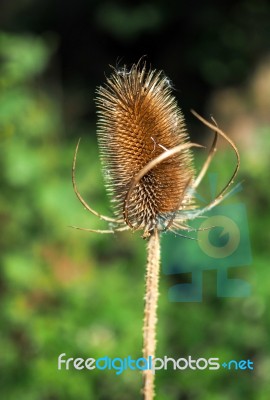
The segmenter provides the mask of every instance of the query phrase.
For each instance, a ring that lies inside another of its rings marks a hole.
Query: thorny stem
[[[147,248],[148,256],[147,261],[145,299],[144,319],[143,334],[143,356],[146,360],[150,356],[155,357],[156,343],[157,306],[159,292],[158,288],[160,263],[160,239],[158,231],[156,229],[149,239]],[[143,391],[144,395],[144,400],[152,400],[154,397],[154,375],[152,370],[144,370],[144,387]]]

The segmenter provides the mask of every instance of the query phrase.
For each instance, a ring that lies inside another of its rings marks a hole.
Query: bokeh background
[[[94,208],[109,215],[111,211],[106,195],[100,169],[96,137],[95,90],[111,72],[109,65],[118,66],[135,62],[143,55],[154,68],[163,70],[172,81],[177,99],[184,113],[191,138],[208,146],[211,135],[189,112],[192,107],[205,116],[214,115],[219,124],[237,143],[241,156],[241,171],[237,181],[243,180],[243,190],[235,198],[246,205],[253,262],[238,268],[235,274],[250,283],[252,290],[250,297],[217,298],[217,270],[206,271],[203,276],[203,298],[201,302],[169,302],[168,291],[173,284],[190,281],[189,273],[168,276],[162,272],[158,330],[158,356],[251,359],[255,365],[254,371],[161,371],[156,374],[157,400],[225,400],[230,399],[267,400],[270,392],[270,301],[269,234],[270,104],[270,5],[267,0],[190,1],[162,0],[138,2],[81,0],[74,1],[2,0],[0,8],[0,223],[1,228],[0,241],[0,388],[1,398],[7,400],[66,400],[73,399],[126,400],[140,398],[141,376],[139,372],[127,371],[117,377],[113,371],[57,371],[57,356],[64,352],[70,357],[140,357],[142,342],[141,332],[143,309],[145,256],[145,243],[138,234],[124,233],[113,236],[93,234],[70,229],[69,225],[96,228],[107,228],[105,224],[85,211],[74,195],[71,183],[71,166],[74,149],[78,138],[83,138],[78,158],[77,179],[81,193]],[[211,171],[219,174],[221,187],[231,174],[235,160],[231,149],[221,141]],[[195,154],[198,169],[207,153],[201,150]],[[184,238],[174,237],[174,246],[187,246]],[[202,193],[207,196],[207,182],[202,185]]]

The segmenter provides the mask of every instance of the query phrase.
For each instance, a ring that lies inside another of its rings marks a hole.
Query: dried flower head
[[[78,146],[75,153],[73,165],[73,184],[75,192],[79,199],[88,210],[102,219],[111,223],[111,229],[97,232],[104,233],[112,233],[116,231],[129,229],[136,230],[143,230],[143,237],[147,238],[153,234],[155,230],[160,231],[180,229],[188,230],[187,221],[198,217],[221,201],[225,192],[232,182],[239,168],[239,154],[237,148],[224,132],[220,130],[214,120],[211,124],[192,110],[193,114],[207,126],[216,133],[208,156],[198,176],[195,177],[191,147],[202,147],[198,144],[191,143],[186,130],[183,116],[173,95],[169,80],[161,71],[147,70],[146,65],[134,64],[129,70],[126,66],[120,70],[114,69],[104,86],[99,87],[97,91],[98,123],[98,140],[105,181],[113,206],[115,218],[107,217],[99,214],[86,203],[77,190],[75,179],[75,165]],[[206,172],[215,152],[218,134],[226,139],[235,151],[237,158],[237,164],[232,176],[217,198],[201,210],[195,210],[194,193]]]
[[[141,178],[128,196],[128,191],[134,179],[143,168],[151,161],[169,149],[188,143],[189,138],[186,132],[183,116],[172,94],[168,80],[161,72],[147,71],[145,66],[140,70],[138,65],[133,65],[129,71],[125,68],[119,71],[115,70],[105,86],[101,86],[98,90],[97,102],[98,108],[98,138],[101,157],[108,190],[114,206],[114,210],[117,218],[121,218],[124,211],[124,218],[127,224],[132,228],[144,230],[146,235],[155,229],[164,230],[166,216],[180,209],[191,202],[186,191],[187,187],[194,179],[194,172],[190,145],[184,147],[182,152],[174,155],[153,167]]]

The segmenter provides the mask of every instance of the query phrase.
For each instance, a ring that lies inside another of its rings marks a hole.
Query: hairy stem
[[[146,275],[145,304],[144,315],[143,338],[143,356],[146,360],[150,356],[155,357],[156,343],[157,306],[159,293],[158,288],[159,279],[160,257],[160,239],[157,229],[150,237],[147,248],[148,252]],[[152,400],[154,397],[154,373],[150,370],[144,370],[144,400]]]

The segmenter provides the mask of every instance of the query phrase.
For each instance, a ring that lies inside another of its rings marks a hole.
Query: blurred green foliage
[[[124,400],[140,398],[141,376],[139,372],[127,371],[117,377],[113,371],[57,371],[57,356],[64,352],[70,357],[123,357],[130,355],[135,358],[141,356],[145,251],[145,242],[137,235],[128,233],[111,236],[103,236],[69,229],[68,225],[96,228],[104,227],[103,223],[85,211],[75,198],[71,183],[71,164],[77,137],[84,136],[78,157],[77,178],[80,190],[94,207],[108,215],[109,207],[102,181],[95,137],[85,136],[85,132],[92,131],[91,125],[76,126],[74,138],[68,137],[59,92],[46,74],[55,46],[40,36],[7,34],[0,35],[0,141],[1,162],[0,175],[1,190],[0,205],[1,234],[0,238],[1,266],[0,279],[1,325],[0,338],[0,382],[1,398],[8,400],[113,399]],[[253,295],[246,299],[226,299],[216,298],[216,273],[208,272],[205,276],[203,302],[198,304],[170,303],[167,297],[168,289],[174,282],[162,273],[158,331],[158,356],[168,355],[176,358],[190,355],[194,357],[251,358],[255,364],[255,371],[229,372],[225,370],[213,371],[159,371],[156,377],[158,400],[188,399],[213,400],[245,399],[267,400],[270,392],[270,347],[269,343],[270,313],[268,250],[265,244],[270,239],[267,227],[270,192],[268,181],[269,160],[266,145],[269,141],[269,126],[258,133],[256,160],[252,151],[243,156],[242,174],[247,176],[245,192],[239,196],[247,205],[250,218],[250,232],[253,245],[254,264],[251,271],[242,273],[254,289]],[[225,181],[231,167],[227,153],[216,160],[213,167]],[[116,14],[111,23],[116,23],[124,16]],[[175,247],[181,240],[184,252],[183,239],[175,237]]]

